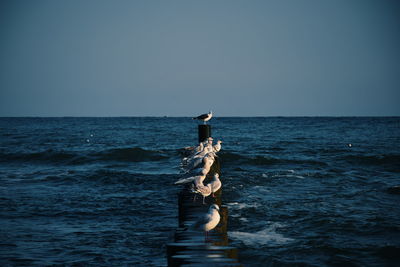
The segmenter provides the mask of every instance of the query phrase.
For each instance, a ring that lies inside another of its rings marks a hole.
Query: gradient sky
[[[31,1],[1,0],[0,5],[0,116],[193,116],[213,109],[215,116],[377,116],[400,115],[400,1],[337,0],[217,1],[105,1],[95,0],[75,1],[39,0]]]

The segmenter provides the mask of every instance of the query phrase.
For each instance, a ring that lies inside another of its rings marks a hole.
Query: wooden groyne
[[[221,197],[224,184],[221,174],[220,161],[217,157],[212,166],[205,179],[205,183],[211,180],[215,173],[218,173],[222,182],[222,188],[215,193],[215,197],[211,196],[205,198],[205,204],[203,204],[203,196],[196,196],[190,190],[190,185],[185,186],[178,194],[178,226],[171,238],[171,242],[167,243],[167,248],[168,266],[243,266],[238,262],[237,255],[237,249],[229,245],[227,232],[228,220],[228,207],[223,205]],[[203,231],[190,230],[189,227],[199,218],[207,213],[208,209],[211,204],[217,204],[220,208],[219,212],[221,217],[220,221],[216,228],[211,231],[206,239]],[[202,138],[202,134],[199,126],[199,142],[208,137]],[[202,132],[210,134],[210,130]]]

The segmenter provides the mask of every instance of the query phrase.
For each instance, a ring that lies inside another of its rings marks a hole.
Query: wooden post
[[[199,126],[198,124],[198,139],[199,143],[204,141],[208,138],[211,137],[211,125],[200,124]]]
[[[167,245],[168,266],[171,267],[186,265],[201,266],[206,266],[237,267],[241,266],[237,258],[237,249],[230,246],[227,233],[228,215],[228,207],[222,204],[222,188],[215,193],[215,197],[210,196],[204,199],[205,204],[203,204],[203,197],[192,193],[191,190],[191,184],[187,184],[178,194],[178,227],[175,231],[173,238]],[[205,239],[204,232],[191,229],[190,226],[199,218],[207,212],[211,204],[217,204],[220,208],[220,212],[221,219],[216,228],[209,232],[208,239]],[[219,158],[217,156],[204,181],[205,184],[212,179],[216,172],[220,175],[222,183],[224,183],[221,173]],[[198,130],[199,142],[202,142],[211,136],[211,125],[198,125]]]

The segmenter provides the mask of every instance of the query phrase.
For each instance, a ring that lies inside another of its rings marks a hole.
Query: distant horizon
[[[400,118],[400,115],[362,115],[358,116],[346,115],[342,116],[342,115],[335,116],[335,115],[303,115],[266,115],[244,116],[240,116],[231,115],[227,116],[216,116],[213,118]],[[0,118],[188,118],[192,119],[192,116],[183,116],[151,115],[135,116],[137,115],[107,116],[36,116],[31,115],[27,116],[0,116]],[[206,124],[212,124],[211,122]]]

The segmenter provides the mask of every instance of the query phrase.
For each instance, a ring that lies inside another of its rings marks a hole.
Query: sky
[[[400,116],[400,2],[380,0],[279,0],[275,1],[231,0],[134,1],[72,0],[1,0],[0,5],[0,116],[193,116],[213,110],[215,116]]]

